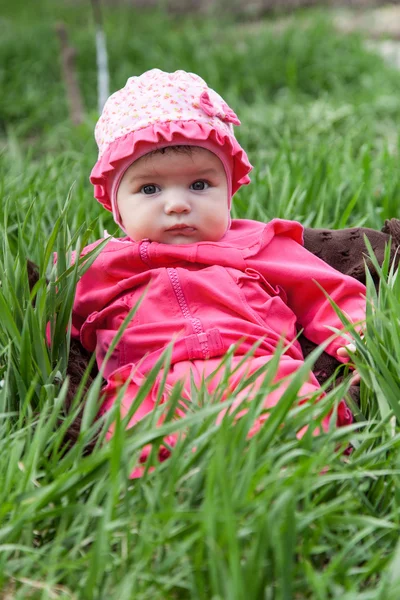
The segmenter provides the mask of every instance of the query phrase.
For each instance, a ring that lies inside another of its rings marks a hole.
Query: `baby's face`
[[[194,146],[190,154],[172,152],[158,153],[144,156],[133,163],[124,174],[117,193],[117,203],[123,226],[130,238],[135,241],[147,238],[153,241],[168,244],[188,244],[201,241],[216,241],[222,238],[228,227],[229,218],[227,181],[224,168],[219,158],[208,150]]]

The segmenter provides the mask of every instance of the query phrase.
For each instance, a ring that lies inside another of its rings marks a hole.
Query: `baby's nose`
[[[166,199],[165,204],[165,211],[167,214],[174,213],[187,213],[191,211],[191,206],[186,194],[184,191],[176,191],[170,193]]]

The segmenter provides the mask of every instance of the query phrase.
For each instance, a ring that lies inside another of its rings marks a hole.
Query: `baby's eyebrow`
[[[160,174],[159,174],[153,172],[149,173],[145,173],[138,175],[136,175],[132,174],[129,179],[130,182],[136,182],[144,180],[152,180],[157,177],[160,177]]]
[[[138,182],[140,181],[151,180],[155,178],[164,176],[163,174],[153,171],[149,172],[145,172],[140,174],[132,174],[128,180]],[[190,177],[201,177],[213,175],[217,175],[217,170],[211,167],[212,168],[200,169],[202,170],[196,169],[192,171],[188,171],[187,174]]]
[[[217,170],[213,168],[205,168],[207,169],[197,170],[193,171],[193,175],[200,176],[211,175],[215,175],[217,174]]]
[[[204,175],[215,175],[217,174],[217,170],[211,167],[208,169],[203,169],[200,171],[196,171],[195,175],[200,175],[200,177],[204,177]]]

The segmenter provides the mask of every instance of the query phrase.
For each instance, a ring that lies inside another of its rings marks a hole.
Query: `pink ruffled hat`
[[[233,125],[240,125],[239,119],[218,93],[207,86],[204,80],[195,74],[180,70],[173,73],[166,73],[156,68],[137,76],[129,78],[124,88],[114,93],[107,101],[95,129],[95,138],[99,148],[99,156],[89,178],[94,186],[94,196],[107,210],[111,211],[117,224],[122,226],[116,201],[116,196],[120,181],[127,168],[136,160],[155,149],[175,145],[192,145],[208,149],[219,157],[223,164],[227,176],[229,197],[228,202],[230,207],[231,196],[243,185],[250,182],[249,173],[252,167],[245,152],[234,136]]]

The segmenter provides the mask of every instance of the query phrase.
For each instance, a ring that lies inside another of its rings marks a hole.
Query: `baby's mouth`
[[[177,224],[165,230],[172,233],[176,233],[189,234],[195,231],[195,228],[186,224]]]

